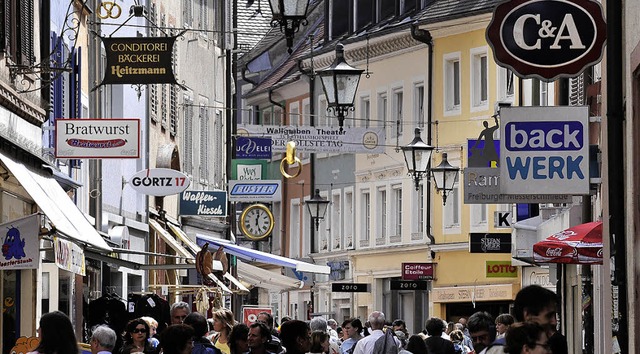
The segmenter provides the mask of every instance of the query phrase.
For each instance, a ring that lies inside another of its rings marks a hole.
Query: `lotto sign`
[[[258,315],[262,312],[266,312],[270,314],[272,313],[272,312],[271,308],[265,307],[244,307],[242,308],[243,314],[243,322],[248,326],[257,321],[258,317]]]
[[[560,194],[585,195],[589,193],[588,106],[579,107],[510,107],[501,109],[501,137],[500,188],[501,193],[510,194]]]

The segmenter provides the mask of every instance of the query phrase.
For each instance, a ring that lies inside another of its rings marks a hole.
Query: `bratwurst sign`
[[[106,70],[101,84],[136,84],[177,83],[173,71],[173,65],[172,61],[174,44],[177,37],[172,37],[101,37],[106,51]]]

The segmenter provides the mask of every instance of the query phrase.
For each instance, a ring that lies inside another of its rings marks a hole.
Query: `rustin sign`
[[[600,61],[606,36],[606,26],[600,4],[590,0],[511,0],[497,6],[486,32],[487,40],[492,47],[496,62],[500,65],[511,69],[522,77],[534,77],[549,81],[562,77],[573,77],[582,72],[584,68]]]
[[[434,276],[434,263],[402,263],[402,280],[433,280]]]

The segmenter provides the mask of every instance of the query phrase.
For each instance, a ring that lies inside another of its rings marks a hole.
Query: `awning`
[[[536,243],[533,247],[534,253],[534,261],[538,263],[560,263],[583,264],[602,264],[603,259],[602,226],[602,222],[591,222],[572,227],[552,235],[544,240]]]
[[[298,289],[304,286],[303,282],[271,271],[248,264],[238,260],[237,263],[237,274],[240,279],[255,286],[274,291],[282,291],[292,289]]]
[[[149,224],[152,229],[171,247],[180,255],[188,260],[195,261],[194,255],[187,250],[166,230],[156,221],[152,219],[149,219]]]
[[[104,251],[111,251],[111,248],[92,225],[89,222],[54,178],[44,176],[32,170],[24,165],[1,153],[0,154],[0,159],[38,205],[50,221],[55,227],[58,233],[82,244]]]
[[[330,268],[325,265],[317,265],[293,259],[251,249],[236,245],[224,240],[197,234],[196,237],[196,243],[201,246],[207,243],[215,249],[223,247],[227,253],[231,254],[241,259],[252,262],[261,262],[295,269],[295,271],[322,274],[330,274]]]

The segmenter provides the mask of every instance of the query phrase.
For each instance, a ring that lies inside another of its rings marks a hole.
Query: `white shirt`
[[[365,337],[356,343],[356,345],[353,354],[372,354],[373,350],[376,340],[385,335],[382,330],[373,330],[370,335]]]

